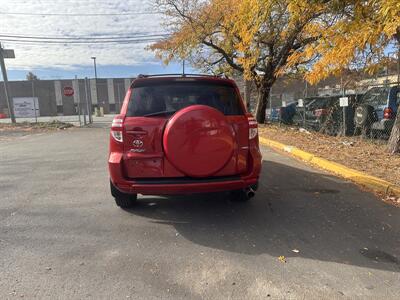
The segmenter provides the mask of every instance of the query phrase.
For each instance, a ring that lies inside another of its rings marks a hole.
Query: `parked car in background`
[[[284,106],[272,108],[267,108],[266,111],[266,120],[269,122],[281,122],[285,124],[292,124],[293,118],[294,114],[295,116],[296,110],[297,102],[291,102]]]
[[[337,101],[336,97],[310,97],[304,99],[303,102],[304,107],[297,109],[292,122],[299,126],[304,126],[309,129],[312,129],[317,131],[320,130],[321,126],[324,122],[329,111],[329,108],[333,106],[335,101]]]
[[[382,86],[378,87],[374,87],[367,91],[362,97],[356,108],[354,117],[355,131],[357,135],[361,133],[365,136],[380,137],[389,137],[394,124],[400,102],[400,88],[397,86]]]
[[[332,97],[333,101],[331,105],[327,110],[327,112],[321,125],[319,131],[322,133],[334,136],[343,135],[350,136],[354,135],[355,127],[353,120],[354,120],[355,110],[359,102],[362,95],[360,94],[353,94],[349,95],[345,95],[348,99],[348,107],[340,107],[340,98],[345,96],[336,96]]]
[[[349,98],[349,106],[345,108],[340,107],[340,98],[343,96],[328,96],[310,97],[303,100],[304,108],[297,108],[297,109],[292,121],[295,124],[299,126],[305,127],[310,130],[314,130],[326,134],[334,136],[342,134],[350,135],[354,135],[354,123],[353,123],[355,108],[360,99],[360,95],[354,94],[345,96]],[[345,122],[343,122],[343,110],[345,110]]]
[[[293,122],[293,117],[294,117],[296,113],[297,107],[298,102],[296,100],[295,102],[287,103],[286,106],[280,108],[280,117],[281,121],[285,124],[292,124]]]
[[[266,121],[269,122],[279,122],[280,116],[280,109],[279,107],[277,108],[267,108],[266,111]]]

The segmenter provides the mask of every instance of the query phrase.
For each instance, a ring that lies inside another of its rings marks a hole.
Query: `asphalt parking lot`
[[[107,166],[108,129],[102,128],[78,128],[71,130],[31,135],[0,142],[0,299],[83,299],[362,299],[400,299],[400,210],[381,202],[372,194],[364,192],[354,185],[317,170],[312,169],[297,161],[267,149],[263,149],[264,160],[261,186],[255,198],[248,203],[234,203],[224,194],[166,197],[141,196],[136,208],[127,212],[116,207],[109,193]]]

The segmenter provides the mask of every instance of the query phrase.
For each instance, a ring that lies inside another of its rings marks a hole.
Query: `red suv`
[[[127,93],[120,114],[113,119],[110,136],[109,166],[111,193],[119,207],[128,208],[134,204],[138,194],[164,195],[169,194],[188,194],[210,192],[231,191],[232,197],[238,200],[247,200],[253,196],[258,184],[262,158],[259,148],[257,123],[251,114],[246,113],[238,88],[232,80],[202,75],[174,75],[152,76],[140,75],[131,85]]]

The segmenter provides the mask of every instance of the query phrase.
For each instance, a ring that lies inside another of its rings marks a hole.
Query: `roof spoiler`
[[[167,77],[171,76],[182,77],[204,77],[217,78],[221,78],[230,79],[224,74],[217,75],[203,74],[188,74],[176,73],[172,73],[170,74],[148,74],[150,75],[144,74],[140,74],[136,77],[138,78],[142,78],[161,77]]]

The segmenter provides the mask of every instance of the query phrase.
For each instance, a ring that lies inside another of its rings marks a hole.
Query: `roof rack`
[[[220,78],[224,78],[222,77],[228,78],[224,75],[219,75],[201,74],[187,74],[177,73],[174,73],[170,74],[148,74],[150,75],[144,74],[140,74],[136,77],[138,78],[142,78],[157,77],[165,77],[172,76],[189,77],[205,77]]]

